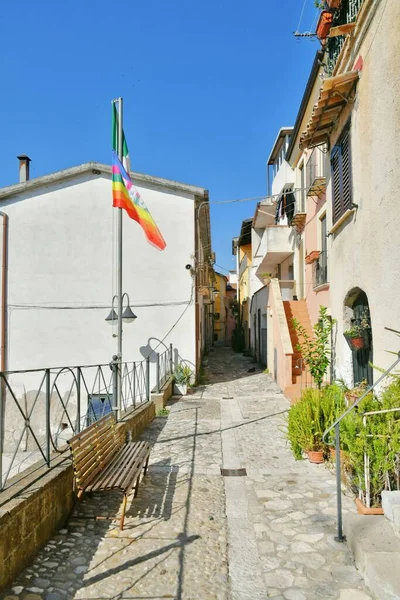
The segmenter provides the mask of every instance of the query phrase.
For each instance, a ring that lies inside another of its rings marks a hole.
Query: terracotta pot
[[[309,451],[307,452],[308,458],[311,463],[319,464],[324,462],[324,454],[322,450],[320,451]]]
[[[359,349],[363,349],[365,346],[365,341],[363,337],[361,336],[359,337],[348,338],[350,339],[350,343],[353,348],[358,350]]]
[[[311,264],[318,260],[320,253],[320,251],[311,251],[305,258],[306,265],[307,264]]]
[[[357,511],[359,514],[368,515],[383,515],[384,513],[383,508],[367,508],[359,498],[356,498],[355,501],[357,507]]]
[[[323,10],[320,15],[319,20],[317,26],[316,32],[319,39],[326,39],[329,33],[330,29],[332,25],[333,18],[333,14],[329,11]]]

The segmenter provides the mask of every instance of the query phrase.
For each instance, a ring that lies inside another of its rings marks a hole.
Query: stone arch
[[[371,365],[373,361],[372,325],[367,294],[360,287],[353,287],[347,294],[344,301],[343,312],[343,332],[355,325],[365,325],[365,338],[366,348],[355,350],[351,350],[352,355],[353,377],[354,386],[365,380],[371,385],[373,382],[373,373]]]

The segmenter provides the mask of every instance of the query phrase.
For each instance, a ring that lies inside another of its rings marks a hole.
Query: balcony
[[[306,165],[306,190],[307,196],[320,196],[325,192],[326,188],[325,158],[325,156],[321,150],[314,148],[311,153]]]
[[[293,169],[290,166],[284,159],[281,164],[277,168],[276,173],[273,179],[272,184],[272,195],[276,195],[281,193],[285,189],[289,189],[293,187],[295,178]]]
[[[304,193],[302,192],[296,199],[295,203],[294,214],[290,222],[290,225],[298,230],[302,230],[305,225],[307,216],[306,211],[306,205]]]
[[[277,265],[281,264],[284,260],[292,255],[294,251],[293,245],[294,243],[290,235],[290,230],[285,226],[271,226],[265,228],[260,246],[264,251],[262,260],[261,260],[256,272],[257,276],[262,278],[267,274],[273,275],[277,269]]]
[[[327,252],[321,252],[317,260],[313,264],[313,289],[317,288],[328,283],[327,272]]]
[[[332,25],[331,34],[335,32],[335,28],[353,23],[355,22],[364,0],[342,0],[340,8],[334,13]],[[335,70],[336,64],[345,41],[345,35],[336,35],[327,38],[327,43],[328,61],[327,59],[328,75],[331,76]],[[341,30],[337,30],[338,33]]]

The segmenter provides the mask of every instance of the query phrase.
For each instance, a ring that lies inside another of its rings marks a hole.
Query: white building
[[[6,324],[3,340],[3,369],[14,370],[56,366],[107,363],[116,352],[115,329],[106,323],[113,296],[116,292],[116,209],[112,208],[111,183],[111,167],[91,162],[82,165],[4,188],[0,190],[1,211],[7,215],[5,249],[2,268],[8,275],[3,297],[3,319]],[[206,189],[133,172],[133,180],[166,241],[166,249],[160,252],[148,243],[140,226],[123,213],[123,291],[129,294],[130,304],[137,317],[136,322],[124,326],[123,338],[124,360],[141,360],[156,350],[161,353],[172,343],[183,360],[197,370],[203,347],[203,296],[197,293],[198,284],[207,270],[211,252],[208,197]],[[21,157],[22,170],[27,167],[29,158]]]

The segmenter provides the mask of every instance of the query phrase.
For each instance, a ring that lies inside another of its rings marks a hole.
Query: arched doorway
[[[344,324],[346,329],[356,326],[363,327],[366,343],[364,348],[352,351],[353,380],[355,386],[365,380],[370,386],[373,382],[373,373],[371,365],[373,361],[372,330],[369,307],[368,298],[364,291],[359,288],[353,288],[348,294],[345,300],[345,307]]]

